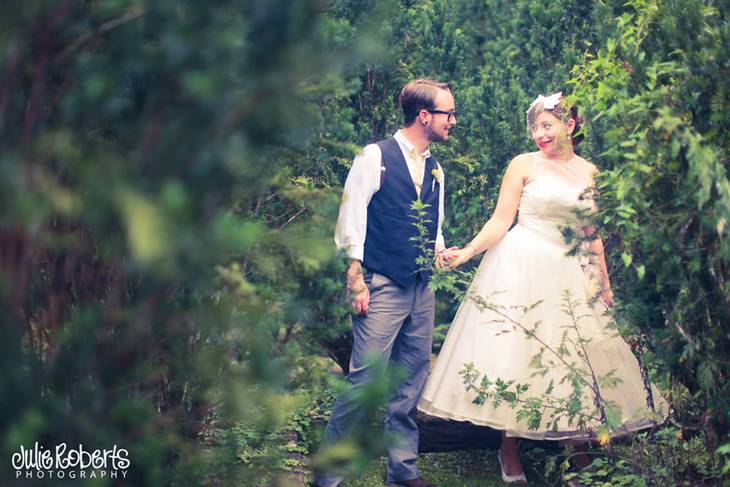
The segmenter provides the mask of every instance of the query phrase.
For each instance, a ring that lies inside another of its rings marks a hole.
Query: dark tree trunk
[[[352,346],[353,344],[353,337],[351,332],[349,332],[338,336],[328,341],[322,341],[322,344],[330,358],[336,362],[341,369],[344,376],[349,375],[349,364]]]
[[[419,449],[420,453],[435,452],[443,452],[459,450],[482,449],[497,449],[501,443],[500,432],[487,427],[477,426],[472,423],[446,420],[425,415],[419,413],[418,420],[420,435]]]

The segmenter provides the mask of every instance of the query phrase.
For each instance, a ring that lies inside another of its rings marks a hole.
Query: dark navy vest
[[[411,206],[418,196],[401,149],[397,141],[391,138],[377,142],[382,152],[382,168],[381,187],[372,197],[367,209],[367,223],[363,265],[366,269],[386,276],[402,287],[410,286],[419,276],[419,266],[415,260],[422,254],[417,242],[410,240],[417,235],[415,213]],[[434,182],[432,171],[439,168],[434,157],[429,157],[425,162],[424,179],[420,198],[426,205],[424,218],[430,249],[437,236],[439,193],[442,189],[438,181]],[[420,278],[427,282],[430,277],[430,272],[420,271]]]

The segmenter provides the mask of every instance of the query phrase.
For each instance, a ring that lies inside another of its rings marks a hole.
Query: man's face
[[[456,125],[455,104],[452,94],[446,90],[439,90],[434,101],[435,108],[429,112],[430,120],[427,126],[427,138],[432,142],[442,142],[448,140],[450,130]]]

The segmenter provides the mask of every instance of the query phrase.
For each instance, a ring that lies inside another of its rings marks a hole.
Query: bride
[[[592,439],[607,420],[607,414],[612,418],[616,434],[651,427],[660,416],[654,411],[667,408],[656,389],[648,395],[638,363],[625,342],[618,336],[606,312],[614,300],[600,237],[588,243],[589,258],[567,254],[572,246],[564,240],[565,227],[591,237],[595,232],[580,216],[580,210],[593,210],[592,199],[584,197],[585,190],[592,187],[597,167],[573,152],[583,135],[577,134],[580,121],[575,107],[567,107],[561,93],[536,98],[527,111],[526,123],[538,151],[515,156],[504,173],[496,209],[481,231],[462,249],[447,249],[442,256],[454,268],[487,250],[464,301],[460,305],[419,403],[419,409],[429,415],[487,426],[501,431],[503,440],[498,455],[504,482],[527,482],[519,459],[516,438],[555,440],[577,443]],[[497,378],[530,386],[524,395],[542,400],[537,421],[518,420],[517,410],[503,400],[499,404],[474,392],[483,375],[491,386]],[[555,404],[566,404],[572,397],[580,400],[578,415],[557,414]],[[580,468],[590,463],[584,454],[574,458]],[[467,388],[467,370],[478,373]],[[517,214],[517,223],[511,228]]]

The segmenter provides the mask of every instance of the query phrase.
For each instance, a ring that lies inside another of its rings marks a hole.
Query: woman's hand
[[[452,270],[465,262],[471,259],[475,254],[475,250],[473,245],[468,245],[462,249],[454,248],[446,250],[443,254],[443,259]]]

